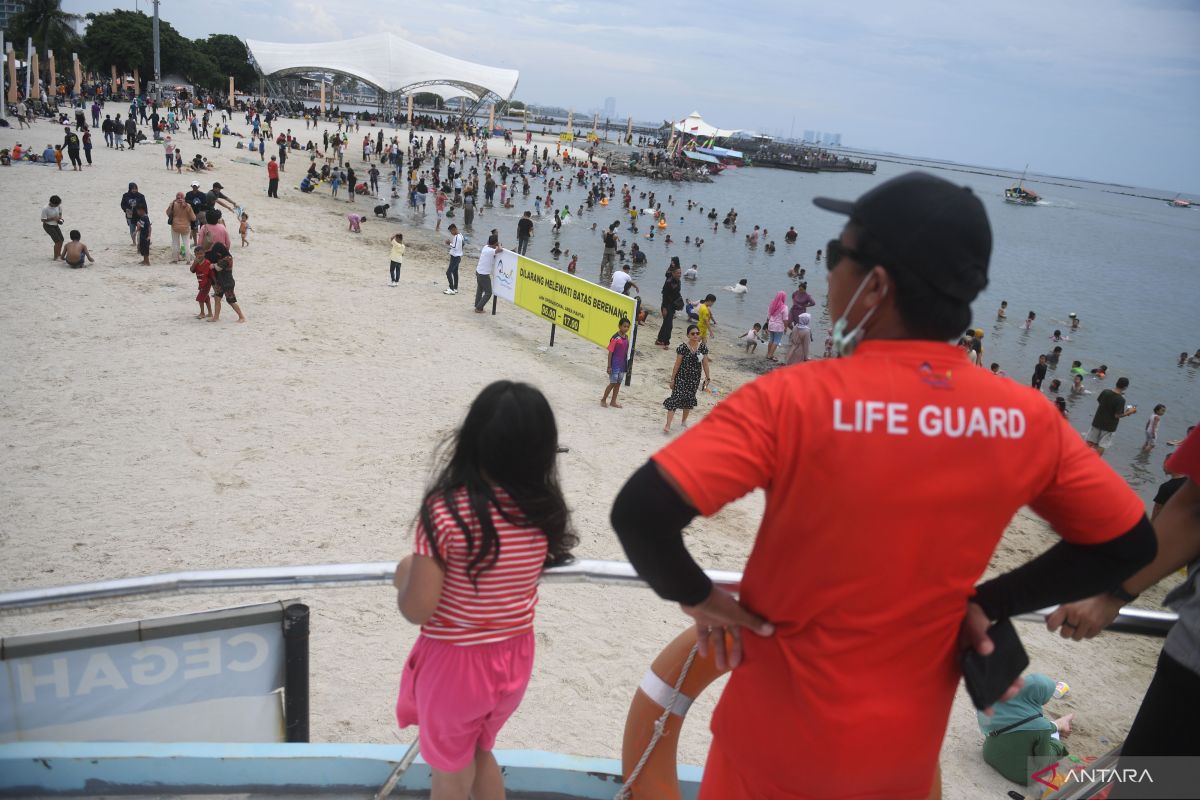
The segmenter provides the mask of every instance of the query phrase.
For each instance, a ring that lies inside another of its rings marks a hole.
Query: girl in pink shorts
[[[553,412],[541,392],[526,384],[502,380],[485,387],[472,404],[460,429],[449,439],[443,459],[418,513],[413,553],[399,563],[395,576],[399,608],[407,621],[421,625],[421,633],[404,666],[396,710],[399,726],[419,725],[420,752],[433,771],[432,800],[482,800],[503,797],[503,778],[492,751],[499,730],[519,706],[531,675],[534,653],[533,623],[539,580],[544,567],[566,562],[576,541],[556,474],[557,431]]]

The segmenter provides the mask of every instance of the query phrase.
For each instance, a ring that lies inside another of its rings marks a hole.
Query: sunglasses
[[[831,239],[826,246],[826,263],[828,271],[832,271],[844,258],[849,258],[864,266],[873,263],[875,260],[861,252],[844,245],[840,239]]]

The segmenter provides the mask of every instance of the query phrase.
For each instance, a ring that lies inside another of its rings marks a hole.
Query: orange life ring
[[[696,640],[695,628],[689,628],[666,646],[653,662],[635,693],[627,716],[622,747],[622,767],[624,780],[628,780],[654,734],[655,724],[672,696],[674,688]],[[684,716],[699,693],[728,670],[719,670],[711,653],[703,658],[697,653],[684,679],[663,733],[630,789],[630,797],[651,800],[680,800],[681,794],[677,774],[677,747]]]

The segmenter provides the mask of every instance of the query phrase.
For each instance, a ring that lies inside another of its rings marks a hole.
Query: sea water
[[[815,262],[815,252],[839,234],[846,218],[816,208],[811,201],[818,196],[853,199],[890,177],[920,168],[971,188],[983,201],[993,228],[994,243],[989,286],[974,303],[974,326],[984,329],[984,365],[996,362],[1010,378],[1028,386],[1039,355],[1052,350],[1051,333],[1059,328],[1067,338],[1058,367],[1049,371],[1042,389],[1051,403],[1050,380],[1060,378],[1072,427],[1086,433],[1096,408],[1096,396],[1123,375],[1132,382],[1125,395],[1139,412],[1123,420],[1105,459],[1146,498],[1165,477],[1161,468],[1169,440],[1181,439],[1187,426],[1200,422],[1200,366],[1178,366],[1179,354],[1200,349],[1200,208],[1174,209],[1163,200],[1174,193],[1066,179],[1027,179],[1026,184],[1044,198],[1037,207],[1006,204],[1002,194],[1018,175],[960,165],[879,161],[877,173],[803,173],[755,167],[725,170],[710,183],[678,183],[615,175],[617,190],[626,182],[634,186],[634,206],[646,207],[640,192],[654,191],[669,224],[649,239],[650,219],[639,219],[639,233],[633,233],[619,197],[609,205],[577,213],[586,196],[579,186],[554,194],[556,209],[569,204],[573,216],[556,237],[552,232],[553,212],[537,219],[529,257],[565,268],[569,258],[551,256],[553,243],[579,257],[578,276],[599,281],[602,229],[618,219],[626,253],[635,241],[647,255],[647,264],[631,269],[643,300],[656,314],[640,332],[639,346],[649,347],[657,330],[661,286],[670,256],[678,256],[684,268],[697,264],[698,280],[684,280],[684,296],[696,300],[715,293],[718,334],[712,346],[715,383],[722,384],[721,372],[745,366],[741,359],[762,359],[765,347],[746,357],[734,341],[755,322],[765,322],[769,302],[780,289],[790,295],[798,283],[786,273],[796,263],[807,270],[808,290],[818,302],[813,313],[814,353],[820,355],[831,322],[826,307],[826,262]],[[532,179],[528,197],[516,191],[513,209],[488,209],[475,217],[471,238],[481,246],[489,229],[498,227],[503,244],[515,246],[516,221],[545,190],[540,179]],[[1106,381],[1084,380],[1092,395],[1070,396],[1068,370],[1075,359],[1088,369],[1108,364]],[[1167,405],[1157,448],[1142,456],[1143,428],[1158,402]],[[745,237],[757,224],[768,231],[756,248],[747,247]],[[737,233],[719,223],[731,208],[738,212]],[[750,292],[738,296],[724,289],[747,278]],[[996,320],[1000,301],[1008,300],[1008,320]],[[799,233],[794,245],[783,241],[789,225]],[[1028,333],[1022,324],[1031,309],[1038,316]],[[1069,313],[1079,314],[1081,329],[1070,332]],[[715,206],[718,213],[716,232],[706,214]],[[688,236],[705,240],[702,247],[683,243]],[[432,198],[425,224],[433,227]],[[776,253],[765,252],[769,240],[776,242]],[[676,339],[682,341],[682,325],[676,323]],[[565,189],[570,172],[561,175]]]

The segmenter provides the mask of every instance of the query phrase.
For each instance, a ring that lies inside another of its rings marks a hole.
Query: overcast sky
[[[260,39],[299,43],[342,39],[387,30],[425,46],[471,60],[520,70],[516,99],[588,110],[615,96],[618,115],[658,121],[699,110],[711,124],[784,136],[809,130],[841,133],[844,145],[992,166],[1095,179],[1200,195],[1200,3],[1195,0],[951,0],[745,1],[663,0],[647,3],[601,0],[506,0],[499,2],[362,3],[349,0],[210,0],[206,2],[162,0],[159,13],[192,39],[219,32]],[[64,0],[64,9],[81,13],[112,10],[111,2]]]

